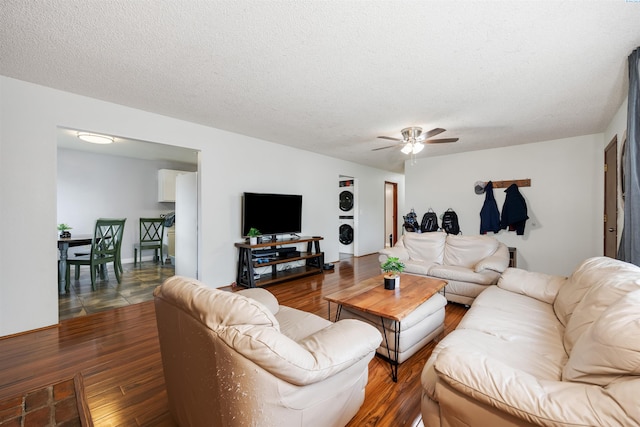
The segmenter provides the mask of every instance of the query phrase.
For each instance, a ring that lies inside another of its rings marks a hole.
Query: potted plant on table
[[[384,279],[384,283],[385,289],[394,290],[396,286],[399,286],[400,277],[399,274],[402,273],[405,267],[404,263],[400,261],[399,257],[389,257],[385,262],[381,264],[381,269],[385,272]]]
[[[73,228],[64,223],[61,223],[60,225],[59,223],[57,228],[60,232],[60,238],[69,238],[71,237],[71,233],[67,230],[69,230]]]
[[[261,233],[257,228],[251,227],[248,232],[247,235],[249,238],[249,243],[252,245],[256,245],[258,242],[258,236],[261,236]]]

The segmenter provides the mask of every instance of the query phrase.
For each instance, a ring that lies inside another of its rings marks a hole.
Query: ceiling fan
[[[378,136],[378,138],[400,142],[397,144],[373,149],[372,151],[380,150],[402,146],[401,151],[405,154],[410,154],[414,155],[422,151],[425,143],[448,143],[458,141],[458,138],[447,138],[431,139],[432,137],[445,132],[445,129],[439,128],[435,128],[422,134],[422,127],[408,127],[401,130],[402,138],[397,138],[385,136]]]

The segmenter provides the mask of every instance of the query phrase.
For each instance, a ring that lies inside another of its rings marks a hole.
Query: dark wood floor
[[[62,321],[59,326],[6,338],[0,340],[0,402],[29,390],[70,378],[79,372],[84,376],[85,395],[95,426],[175,426],[168,411],[158,343],[153,302],[149,301]],[[391,382],[389,364],[377,357],[371,361],[365,402],[349,426],[413,426],[420,418],[420,373],[435,344],[430,343],[400,366],[398,383]],[[268,287],[281,303],[327,317],[328,306],[323,296],[380,273],[376,254],[357,258],[347,257],[338,262],[334,271]],[[454,328],[466,311],[464,307],[450,303],[446,308],[445,334]]]

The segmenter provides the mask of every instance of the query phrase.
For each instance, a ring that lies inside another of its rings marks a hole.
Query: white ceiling
[[[447,128],[440,137],[460,137],[459,143],[427,146],[419,156],[431,156],[603,132],[626,95],[628,55],[640,44],[640,2],[629,0],[569,1],[389,1],[233,0],[229,1],[53,0],[44,1],[4,0],[0,3],[0,74],[35,83],[401,173],[406,157],[396,149],[370,151],[390,144],[376,136],[399,136],[402,127]]]

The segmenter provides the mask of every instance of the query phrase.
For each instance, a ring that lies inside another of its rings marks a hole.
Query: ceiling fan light
[[[424,144],[420,142],[417,142],[413,144],[413,148],[412,153],[415,154],[416,154],[422,151],[424,147]]]
[[[83,132],[79,132],[77,135],[79,139],[80,139],[86,142],[97,144],[109,144],[114,142],[114,138],[110,136],[95,134]]]
[[[404,146],[401,150],[401,152],[405,154],[409,154],[412,152],[413,148],[411,143],[408,143],[404,145]]]

